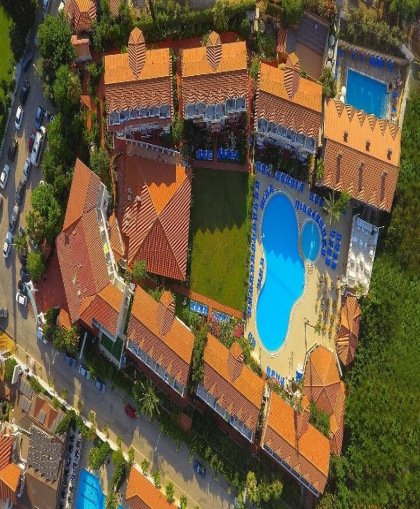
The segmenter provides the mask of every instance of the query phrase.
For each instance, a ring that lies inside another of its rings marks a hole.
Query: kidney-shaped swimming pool
[[[266,272],[264,285],[259,295],[256,312],[256,323],[259,336],[266,350],[273,352],[281,347],[287,334],[291,309],[298,298],[302,295],[304,284],[304,265],[298,249],[298,240],[299,234],[297,220],[293,206],[288,197],[282,193],[277,193],[269,201],[266,206],[262,222],[262,242],[265,255],[265,268]]]

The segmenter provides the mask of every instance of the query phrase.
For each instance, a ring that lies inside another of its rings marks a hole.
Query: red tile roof
[[[346,191],[355,199],[389,212],[392,206],[399,170],[401,131],[397,125],[376,117],[332,99],[328,99],[325,104],[324,121],[324,134],[325,140],[323,185],[338,191]]]
[[[253,372],[248,366],[243,363],[243,354],[239,343],[234,343],[230,350],[209,333],[204,354],[204,377],[202,385],[231,416],[236,417],[250,429],[255,432],[258,422],[265,382]]]
[[[160,491],[142,474],[134,467],[131,467],[130,473],[126,490],[126,500],[130,509],[175,509],[175,505],[167,501],[166,496]]]
[[[330,431],[333,440],[331,444],[332,452],[339,455],[341,453],[344,425],[344,414],[345,392],[344,384],[341,381],[334,354],[323,346],[319,346],[311,352],[306,365],[305,370],[303,393],[309,400],[314,402],[319,409],[330,414]]]
[[[182,53],[182,71],[181,84],[184,109],[187,104],[201,102],[208,104],[215,104],[225,102],[228,98],[247,97],[248,83],[246,42],[221,43],[219,35],[212,31],[205,47],[200,46],[196,48],[184,49]]]
[[[18,502],[17,491],[20,485],[20,480],[23,473],[22,469],[14,463],[8,463],[0,472],[0,499],[6,502],[7,500],[11,501],[16,506]]]
[[[65,7],[65,11],[71,23],[74,23],[75,29],[78,33],[79,32],[92,29],[92,23],[96,17],[96,3],[92,0],[67,0]]]
[[[173,316],[174,308],[170,303],[166,306],[165,302],[171,302],[164,293],[159,303],[144,290],[137,285],[135,292],[127,333],[127,338],[136,343],[165,369],[171,375],[178,381],[185,386],[187,385],[191,359],[194,343],[194,335],[183,323]]]
[[[308,79],[301,78],[299,74],[300,64],[295,54],[290,54],[284,70],[262,63],[261,65],[256,105],[255,129],[258,125],[258,119],[263,118],[307,136],[317,139],[321,125],[322,105],[322,86]]]
[[[142,32],[136,27],[130,35],[128,53],[105,56],[105,69],[104,78],[107,113],[132,109],[149,108],[154,106],[169,105],[171,113],[173,119],[172,84],[172,63],[168,48],[147,50],[145,44]],[[151,118],[146,120],[150,122]]]
[[[307,421],[307,412],[305,411],[299,416],[290,405],[273,391],[270,397],[266,420],[261,443],[272,450],[297,473],[313,486],[318,492],[323,493],[328,477],[330,450],[329,440]]]
[[[75,167],[68,205],[64,222],[63,230],[56,240],[57,252],[71,323],[75,323],[80,318],[84,319],[86,324],[90,327],[93,314],[99,322],[99,315],[104,321],[103,325],[112,333],[116,334],[116,303],[122,301],[122,293],[114,287],[108,289],[110,282],[106,260],[100,233],[96,207],[100,186],[100,179],[77,159]],[[93,309],[88,309],[91,304]]]
[[[77,56],[76,57],[76,62],[89,60],[91,59],[90,46],[89,48],[90,43],[88,38],[82,37],[77,36],[79,35],[72,35],[71,40],[72,45],[75,47]]]
[[[358,342],[359,328],[361,316],[361,310],[356,297],[351,295],[348,295],[343,302],[342,307],[341,325],[339,335],[336,344],[337,353],[342,363],[346,366],[353,361]]]
[[[11,461],[11,457],[13,445],[15,439],[14,436],[2,434],[0,436],[0,470],[4,469]]]
[[[147,271],[183,281],[186,275],[191,192],[191,170],[182,166],[134,156],[126,158],[125,181],[125,189],[124,194],[127,198],[124,204],[124,215],[122,223],[122,231],[129,238],[128,247],[128,262],[131,266],[136,260],[144,259],[147,264]]]

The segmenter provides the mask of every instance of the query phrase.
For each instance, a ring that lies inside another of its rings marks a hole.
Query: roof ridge
[[[165,235],[166,240],[167,238],[167,243],[175,261],[176,261],[176,265],[180,274],[182,274],[182,270],[181,268],[178,260],[173,249],[171,242],[169,242],[169,238],[167,234],[167,232],[160,218],[160,216],[158,216],[157,219]],[[163,210],[167,207],[163,207],[165,208],[161,211],[163,212]]]

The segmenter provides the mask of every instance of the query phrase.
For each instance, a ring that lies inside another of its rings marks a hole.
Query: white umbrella
[[[340,96],[340,101],[344,104],[345,101],[343,95]]]
[[[346,87],[344,86],[343,85],[341,89],[341,93],[344,97],[346,94]]]

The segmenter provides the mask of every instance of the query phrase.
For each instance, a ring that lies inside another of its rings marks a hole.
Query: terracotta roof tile
[[[65,329],[70,329],[72,325],[70,319],[69,313],[62,307],[60,307],[59,315],[58,316],[58,320],[57,325]]]
[[[131,509],[175,509],[175,505],[168,502],[164,494],[160,491],[135,468],[131,467],[130,473],[126,490],[126,501]]]
[[[128,250],[128,258],[129,264],[133,264],[135,260],[144,259],[147,263],[148,271],[176,279],[185,279],[186,273],[191,191],[191,171],[185,167],[136,157],[127,157],[125,179],[126,190],[125,197],[130,195],[131,199],[124,202],[124,216],[122,224],[122,232],[129,237]],[[141,201],[135,200],[138,195]]]
[[[4,469],[10,462],[11,460],[12,449],[14,441],[14,436],[1,434],[0,437],[0,470]]]
[[[261,443],[272,450],[297,472],[319,492],[323,493],[328,476],[330,449],[329,440],[310,424],[308,424],[305,431],[299,436],[297,432],[297,423],[294,409],[279,396],[272,391],[270,398],[268,413]]]
[[[338,101],[330,99],[326,101],[324,120],[325,149],[324,154],[324,173],[323,184],[338,191],[346,191],[354,198],[375,207],[390,211],[398,177],[399,167],[401,134],[400,130],[396,125],[345,105]]]
[[[86,60],[91,59],[91,56],[89,44],[89,38],[79,37],[76,35],[72,35],[71,40],[72,45],[75,47],[77,55],[76,57],[76,61],[81,60]]]
[[[330,415],[333,426],[330,430],[332,435],[332,439],[331,450],[336,454],[340,454],[343,436],[344,422],[345,387],[340,378],[334,354],[323,346],[319,346],[311,352],[306,365],[305,370],[303,393],[309,400],[314,402],[319,409],[326,412]]]
[[[71,23],[74,23],[75,28],[78,32],[91,29],[92,23],[96,16],[96,6],[94,0],[67,0],[64,11],[67,15]]]
[[[233,344],[230,351],[212,335],[208,334],[207,344],[204,353],[204,377],[202,385],[215,398],[217,402],[233,416],[245,423],[247,427],[254,431],[257,426],[264,388],[264,381],[259,377],[247,366],[243,362],[243,353],[238,344]]]
[[[181,383],[186,387],[194,343],[194,335],[185,325],[176,318],[173,319],[171,328],[161,335],[158,319],[159,309],[159,303],[154,300],[149,294],[139,287],[136,287],[134,299],[128,326],[127,337],[132,341],[136,343],[154,359],[158,361],[164,368]]]
[[[354,360],[355,352],[357,347],[361,314],[361,310],[356,297],[349,294],[343,302],[341,324],[339,335],[336,343],[337,353],[342,363],[346,366]]]
[[[120,231],[117,219],[116,219],[115,215],[111,215],[109,219],[110,228],[108,233],[115,260],[117,262],[124,257],[125,251],[125,247],[122,240]]]
[[[90,325],[93,319],[97,320],[101,325],[114,335],[117,335],[117,330],[118,320],[123,298],[123,293],[110,283],[106,287],[93,297],[84,300],[81,305],[80,314],[81,319],[86,323]]]
[[[13,463],[10,463],[0,471],[0,481],[4,483],[11,490],[16,493],[16,491],[19,485],[20,478],[23,472],[20,467]]]
[[[321,124],[322,104],[322,87],[317,83],[300,77],[297,70],[299,66],[295,59],[291,60],[289,55],[289,60],[285,70],[275,68],[262,62],[261,66],[256,106],[255,129],[258,125],[258,119],[263,118],[307,136],[317,139]]]

